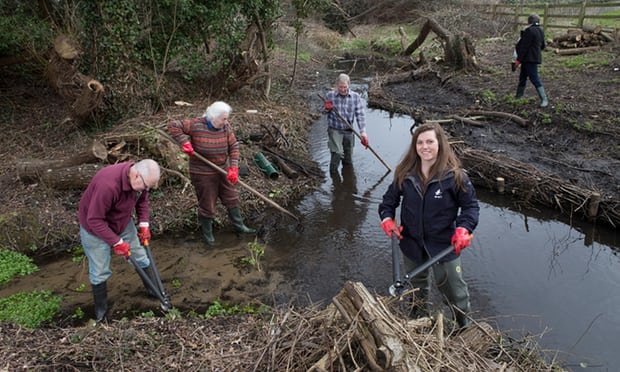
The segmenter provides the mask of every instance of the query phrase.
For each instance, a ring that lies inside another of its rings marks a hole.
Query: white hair
[[[222,101],[216,101],[209,106],[206,110],[203,116],[207,118],[207,120],[211,121],[216,118],[220,117],[224,113],[231,114],[232,110],[231,106],[226,103]]]
[[[134,164],[135,170],[143,177],[151,180],[156,184],[158,183],[161,175],[160,165],[155,161],[151,159],[143,159]]]
[[[336,84],[341,83],[346,83],[348,86],[350,83],[350,79],[349,75],[342,73],[337,77]]]

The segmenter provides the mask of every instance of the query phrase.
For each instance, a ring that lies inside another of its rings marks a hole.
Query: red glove
[[[325,111],[332,111],[334,107],[333,102],[334,101],[329,100],[325,100],[324,103],[324,107]]]
[[[138,229],[138,233],[137,233],[140,243],[144,246],[148,245],[149,242],[151,238],[151,233],[149,227],[139,227]]]
[[[366,133],[362,133],[361,136],[361,144],[366,148],[368,148],[369,144],[368,137]]]
[[[186,142],[182,144],[182,151],[188,155],[191,156],[193,156],[195,152],[191,143],[192,142]]]
[[[115,254],[126,257],[129,257],[131,254],[130,250],[130,246],[127,242],[120,240],[122,241],[118,243],[113,246],[113,250]]]
[[[239,173],[238,167],[232,167],[232,166],[228,168],[227,177],[227,179],[230,183],[234,185],[235,184],[238,182],[238,171]]]
[[[393,218],[389,218],[384,220],[381,224],[381,226],[386,235],[391,238],[392,237],[392,233],[395,233],[398,239],[402,239],[402,237],[401,233],[403,229],[403,226],[397,227],[395,222]]]
[[[466,228],[461,227],[457,227],[455,230],[453,235],[451,239],[451,244],[454,246],[455,254],[460,255],[461,250],[469,246],[473,237]]]

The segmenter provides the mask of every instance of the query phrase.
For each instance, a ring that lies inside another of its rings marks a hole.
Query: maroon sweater
[[[221,167],[225,166],[228,158],[230,167],[238,167],[240,155],[239,148],[239,144],[230,125],[225,125],[221,129],[209,128],[205,117],[199,117],[197,118],[171,121],[168,125],[168,130],[170,134],[177,142],[182,144],[186,142],[191,141],[194,151],[213,163]],[[211,175],[218,172],[196,157],[190,157],[189,166],[190,173],[198,174]]]
[[[133,162],[124,162],[103,168],[95,174],[81,198],[78,213],[79,223],[85,230],[103,240],[111,246],[117,243],[120,239],[119,235],[131,221],[134,208],[139,222],[149,222],[149,211],[148,190],[140,193],[133,190],[130,183],[128,174]]]

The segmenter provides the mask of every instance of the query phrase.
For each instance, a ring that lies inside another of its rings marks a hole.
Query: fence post
[[[585,16],[586,6],[587,1],[583,1],[580,11],[578,22],[578,27],[581,29],[583,26]]]
[[[543,30],[545,30],[547,29],[548,19],[549,10],[549,6],[546,2],[545,4],[543,16]]]

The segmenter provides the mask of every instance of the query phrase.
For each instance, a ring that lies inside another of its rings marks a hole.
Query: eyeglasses
[[[142,175],[138,172],[138,174],[144,185],[144,189],[147,191],[149,191],[150,188],[149,187],[145,181],[145,180]]]

